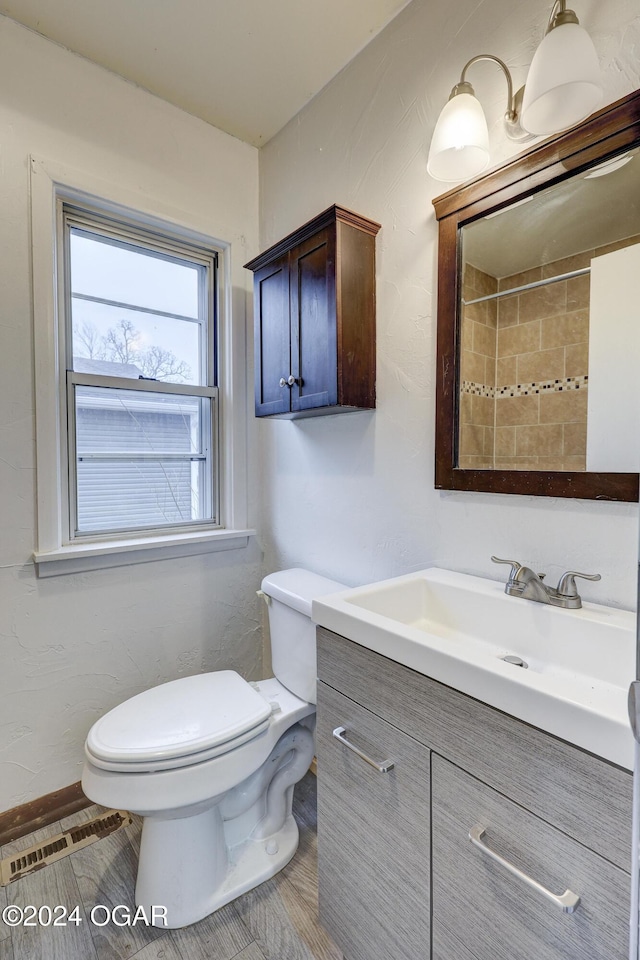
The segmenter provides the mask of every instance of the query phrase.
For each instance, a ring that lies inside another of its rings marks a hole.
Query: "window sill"
[[[246,547],[250,536],[255,536],[255,530],[251,529],[236,530],[218,530],[103,542],[76,543],[50,551],[34,552],[33,557],[38,577],[42,578],[134,564],[175,558]]]

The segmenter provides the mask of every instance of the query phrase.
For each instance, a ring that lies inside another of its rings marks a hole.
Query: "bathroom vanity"
[[[630,773],[320,627],[318,634],[318,821],[320,919],[349,960],[548,960],[623,960],[627,950],[630,876],[631,778]],[[581,898],[571,915],[472,845],[468,832],[478,824],[486,829],[486,845],[557,895],[569,889]],[[341,744],[332,733],[343,726],[349,739],[378,763],[391,759],[394,768],[383,774]]]
[[[318,822],[320,919],[349,960],[622,960],[627,955],[630,890],[632,772],[397,661],[401,643],[387,657],[328,628],[318,627]],[[525,613],[539,605],[505,598]],[[358,749],[359,754],[337,738],[336,733]]]

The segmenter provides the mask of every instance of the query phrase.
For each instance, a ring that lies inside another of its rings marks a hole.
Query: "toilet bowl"
[[[314,752],[316,681],[315,628],[310,618],[312,598],[344,589],[343,585],[300,569],[281,571],[263,579],[262,590],[268,602],[274,677],[250,684],[234,671],[225,670],[183,678],[150,689],[117,706],[94,724],[86,739],[82,787],[88,798],[104,806],[128,809],[144,818],[134,901],[151,915],[151,906],[165,906],[167,927],[181,927],[195,922],[277,873],[293,856],[298,846],[298,829],[292,814],[293,788],[309,768]]]

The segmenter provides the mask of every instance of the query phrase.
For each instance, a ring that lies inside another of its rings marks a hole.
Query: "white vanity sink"
[[[627,715],[627,690],[635,675],[635,613],[586,602],[581,610],[568,610],[505,595],[504,583],[435,568],[326,596],[313,602],[313,619],[322,626],[387,657],[626,768],[633,769],[633,739]],[[504,661],[504,656],[515,656],[526,662],[527,669]]]

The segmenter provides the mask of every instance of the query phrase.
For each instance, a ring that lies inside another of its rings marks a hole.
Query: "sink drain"
[[[507,655],[501,658],[501,659],[506,662],[522,668],[527,670],[528,665],[523,659],[514,655]]]

